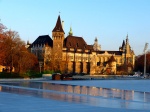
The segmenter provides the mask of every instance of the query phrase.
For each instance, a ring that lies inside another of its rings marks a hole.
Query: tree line
[[[26,47],[26,45],[24,41],[22,40],[21,39],[18,33],[19,32],[14,31],[10,29],[9,29],[1,23],[0,24],[0,65],[4,66],[3,67],[1,71],[6,72],[10,72],[10,73],[14,72],[20,74],[24,74],[28,72],[28,71],[35,70],[35,72],[38,66],[38,62],[37,58],[34,54],[30,53]]]

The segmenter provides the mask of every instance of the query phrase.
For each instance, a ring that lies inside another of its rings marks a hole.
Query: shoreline
[[[149,78],[135,77],[121,76],[73,76],[72,78],[72,82],[74,80],[149,80]],[[48,81],[53,80],[49,77],[43,77],[45,78],[41,77],[43,78],[13,78],[15,79],[11,78],[7,78],[9,79],[3,78],[5,79],[0,79],[0,82],[7,81]],[[61,81],[66,81],[64,80],[63,80]]]
[[[73,80],[140,80],[147,79],[149,78],[137,77],[132,76],[120,75],[113,75],[109,76],[107,75],[103,75],[99,76],[99,75],[92,76],[88,75],[90,76],[86,75],[88,76],[73,76]]]

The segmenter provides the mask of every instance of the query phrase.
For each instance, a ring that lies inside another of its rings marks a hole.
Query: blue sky
[[[67,37],[71,25],[72,27],[73,35],[83,37],[88,44],[93,44],[96,36],[98,41],[101,46],[102,50],[118,50],[126,36],[128,34],[129,38],[129,42],[136,55],[142,54],[143,52],[144,46],[146,42],[150,43],[150,0],[0,0],[0,16],[1,22],[9,29],[14,30],[18,32],[22,40],[27,41],[33,42],[39,35],[45,35],[49,34],[51,37],[52,31],[56,23],[60,11],[61,18],[64,22],[64,26],[65,34]]]

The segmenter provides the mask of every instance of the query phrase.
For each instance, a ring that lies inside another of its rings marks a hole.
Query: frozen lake
[[[76,112],[85,111],[83,112],[100,111],[107,112],[112,111],[117,112],[115,111],[126,112],[135,112],[133,111],[140,112],[146,112],[150,111],[150,80],[91,80],[69,81],[39,81],[35,80],[37,81],[1,81],[0,84],[0,112],[10,112],[8,108],[13,109],[15,110],[11,112],[23,112],[21,111],[27,112],[25,111],[32,112],[41,112],[41,110],[45,112],[55,111],[56,112],[67,112],[65,111],[72,112]]]

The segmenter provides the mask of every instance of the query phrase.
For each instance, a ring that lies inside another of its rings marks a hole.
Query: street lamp
[[[41,61],[39,61],[40,72],[41,74],[41,68],[43,64],[43,62]]]
[[[148,47],[148,43],[145,43],[144,52],[145,56],[144,61],[144,76],[146,76],[146,51]]]

